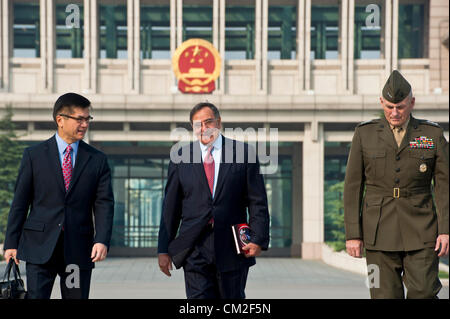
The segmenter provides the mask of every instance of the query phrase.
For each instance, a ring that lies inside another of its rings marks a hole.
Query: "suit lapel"
[[[214,201],[218,198],[223,187],[223,185],[229,170],[232,164],[233,163],[226,163],[225,158],[226,153],[234,155],[233,150],[233,141],[225,139],[226,138],[222,136],[222,149],[221,160],[216,188],[215,192]]]
[[[193,164],[193,168],[195,175],[196,173],[196,179],[194,179],[199,181],[201,187],[203,187],[205,192],[207,191],[210,197],[212,197],[208,184],[202,160],[202,155],[199,143],[201,142],[197,141],[193,142],[191,150],[191,158],[190,158]]]
[[[66,192],[66,196],[70,193],[81,174],[81,173],[89,160],[91,156],[91,154],[86,150],[85,145],[87,144],[81,140],[80,140],[74,169],[69,187],[68,191]]]
[[[51,169],[53,172],[53,174],[57,180],[57,183],[62,191],[65,193],[64,180],[63,178],[62,167],[60,160],[60,156],[58,150],[57,144],[55,136],[54,136],[48,140],[46,146],[47,150],[48,162],[50,165]]]

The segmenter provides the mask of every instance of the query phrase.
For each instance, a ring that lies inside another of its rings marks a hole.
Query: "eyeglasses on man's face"
[[[217,119],[211,118],[210,118],[203,121],[194,121],[192,125],[194,129],[201,129],[202,127],[203,126],[208,127],[212,127],[217,121]]]
[[[86,122],[88,125],[93,118],[93,117],[90,116],[86,117],[74,117],[66,114],[60,113],[58,115],[75,120],[79,124],[83,124],[81,123]]]

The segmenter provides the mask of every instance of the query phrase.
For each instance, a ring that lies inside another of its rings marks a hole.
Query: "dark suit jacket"
[[[66,264],[75,264],[83,269],[95,267],[90,258],[92,248],[94,243],[102,243],[109,247],[112,229],[114,205],[110,171],[105,154],[88,145],[84,141],[80,141],[76,160],[69,189],[65,191],[61,165],[57,148],[56,138],[54,136],[48,140],[37,145],[25,149],[19,171],[15,188],[15,193],[8,219],[4,249],[18,249],[17,255],[18,259],[35,264],[45,264],[50,258],[64,226],[64,251]]]
[[[259,171],[259,164],[254,150],[246,144],[238,142],[223,137],[222,156],[214,200],[211,195],[201,159],[201,152],[198,140],[182,148],[178,154],[189,154],[188,159],[176,164],[171,159],[168,170],[168,179],[166,187],[158,241],[158,253],[169,253],[175,266],[179,268],[183,265],[186,258],[191,252],[211,217],[214,218],[214,229],[216,265],[219,271],[224,272],[238,269],[242,266],[250,266],[255,264],[255,257],[248,258],[237,254],[232,235],[231,226],[235,224],[248,222],[251,229],[251,241],[261,246],[263,250],[267,250],[269,242],[269,217],[265,187],[263,178]],[[242,161],[236,161],[236,150],[243,150]],[[249,151],[256,161],[249,163],[248,158]],[[232,161],[225,163],[225,159],[233,153]],[[193,158],[197,159],[197,163],[193,163]],[[249,219],[247,221],[247,208]]]

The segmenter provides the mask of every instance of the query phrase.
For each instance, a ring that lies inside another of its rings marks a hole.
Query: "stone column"
[[[177,37],[176,36],[177,32],[176,23],[176,0],[170,0],[170,57],[172,58],[176,49],[177,46],[176,41]],[[171,74],[171,89],[173,88],[172,87],[176,87],[176,80],[174,72],[172,70]]]
[[[137,94],[139,91],[138,80],[137,76],[139,75],[139,50],[140,46],[139,35],[139,27],[140,23],[139,18],[139,0],[131,0],[127,2],[127,52],[128,74],[128,93]]]
[[[306,39],[305,30],[305,3],[303,0],[299,0],[297,4],[297,31],[298,29],[297,36],[297,52],[298,72],[299,78],[298,82],[299,84],[296,90],[296,94],[300,94],[301,92],[305,90],[305,79],[304,75],[305,69],[305,43]]]
[[[268,0],[263,0],[262,13],[262,66],[261,64],[262,72],[262,94],[268,94],[268,58],[267,60],[268,52]]]
[[[46,37],[46,49],[47,61],[46,65],[47,69],[46,71],[47,75],[46,92],[49,93],[53,93],[54,87],[54,63],[56,46],[55,41],[56,37],[55,33],[56,31],[55,24],[56,26],[55,12],[56,8],[55,7],[55,0],[47,0],[46,5],[47,5],[46,14],[46,25],[47,23],[46,32],[47,30]]]
[[[90,47],[89,56],[89,77],[90,81],[89,92],[93,94],[97,93],[97,76],[98,68],[99,46],[99,22],[100,18],[99,16],[100,12],[98,5],[98,0],[89,0],[85,2],[86,6],[89,6],[89,12],[90,10],[89,17],[84,18],[86,22],[89,18],[89,26],[90,36],[87,40],[90,42],[89,49]],[[87,50],[84,51],[87,52]]]
[[[91,16],[90,0],[84,0],[83,4],[84,14],[83,12],[84,28],[84,36],[83,40],[84,46],[83,60],[84,64],[84,71],[82,85],[82,91],[85,93],[90,93],[91,87],[91,75],[90,71],[91,57],[91,21],[90,14]]]
[[[385,73],[386,80],[389,76],[391,72],[392,64],[392,25],[391,20],[392,22],[392,10],[391,1],[389,0],[384,2],[385,6],[384,31],[384,38],[385,50],[384,48],[385,58],[386,64]]]
[[[140,39],[140,0],[134,0],[134,34],[133,32],[134,40],[134,44],[133,57],[134,65],[133,63],[134,68],[133,72],[134,80],[134,93],[139,94],[141,90],[140,81],[140,70],[141,64],[140,66],[141,61],[140,56],[140,44],[141,46]]]
[[[311,48],[310,50],[311,44],[311,0],[305,0],[305,41],[304,70],[304,84],[305,90],[311,90],[311,63],[310,54]]]
[[[219,13],[220,9],[220,5],[219,0],[213,0],[213,6],[212,11],[213,11],[212,32],[213,32],[212,37],[212,43],[214,47],[218,50],[219,50],[219,45],[220,39],[219,35],[220,31]],[[215,82],[215,91],[212,93],[216,94],[220,93],[220,86],[218,78]]]
[[[354,55],[354,27],[355,21],[354,23],[355,15],[355,0],[348,0],[348,42],[347,71],[347,76],[348,76],[347,80],[348,86],[347,88],[349,93],[353,95],[355,93],[354,82],[354,62],[355,64]]]
[[[219,29],[220,27],[219,36],[219,51],[221,58],[221,68],[219,80],[219,93],[224,94],[225,94],[225,62],[226,64],[225,55],[225,25],[226,19],[225,15],[226,9],[226,5],[225,0],[220,0],[219,17]]]
[[[47,45],[46,41],[47,33],[47,2],[46,0],[40,0],[39,4],[40,12],[40,62],[41,66],[40,75],[40,86],[38,90],[43,93],[47,91],[48,74],[47,63]]]
[[[321,249],[324,239],[324,202],[323,198],[324,194],[324,142],[323,125],[314,120],[312,123],[306,123],[303,144],[303,201],[303,226],[302,258],[307,259],[321,259]]]
[[[349,24],[348,17],[348,0],[341,0],[339,10],[340,14],[339,31],[340,40],[339,51],[341,67],[341,85],[342,93],[347,92],[348,88],[348,81],[347,72],[348,70],[347,61],[349,53],[348,40],[348,22]]]
[[[261,1],[256,1],[255,6],[255,37],[254,42],[255,40],[255,46],[254,59],[256,62],[256,89],[255,87],[256,92],[260,92],[262,88],[262,57],[261,53],[262,37],[262,5]]]
[[[392,49],[392,70],[397,69],[398,69],[398,23],[399,5],[399,1],[397,0],[392,0],[392,32],[392,45],[391,43]]]
[[[9,0],[5,0],[0,3],[0,61],[0,91],[9,91],[9,61],[11,48],[10,43],[12,36],[10,37],[10,33],[12,35],[12,28],[10,25],[10,9],[12,12],[12,7]],[[11,20],[11,26],[13,21]]]
[[[177,47],[180,46],[183,41],[182,37],[183,31],[183,1],[181,0],[177,0],[177,43]]]

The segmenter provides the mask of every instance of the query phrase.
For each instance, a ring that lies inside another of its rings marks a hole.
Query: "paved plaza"
[[[368,299],[369,295],[364,276],[332,267],[320,261],[314,261],[295,258],[258,258],[256,265],[250,268],[246,292],[248,299]],[[97,264],[93,272],[90,297],[92,299],[185,299],[184,281],[183,270],[172,270],[172,277],[167,277],[159,270],[156,258],[107,258],[106,260]],[[439,298],[449,298],[448,280],[446,280],[442,289],[439,294]],[[60,299],[59,284],[59,279],[57,279],[52,294],[52,298]],[[5,265],[3,262],[0,266],[0,273],[3,274]],[[20,266],[22,273],[26,270],[23,261]],[[26,274],[22,277],[26,280]]]

